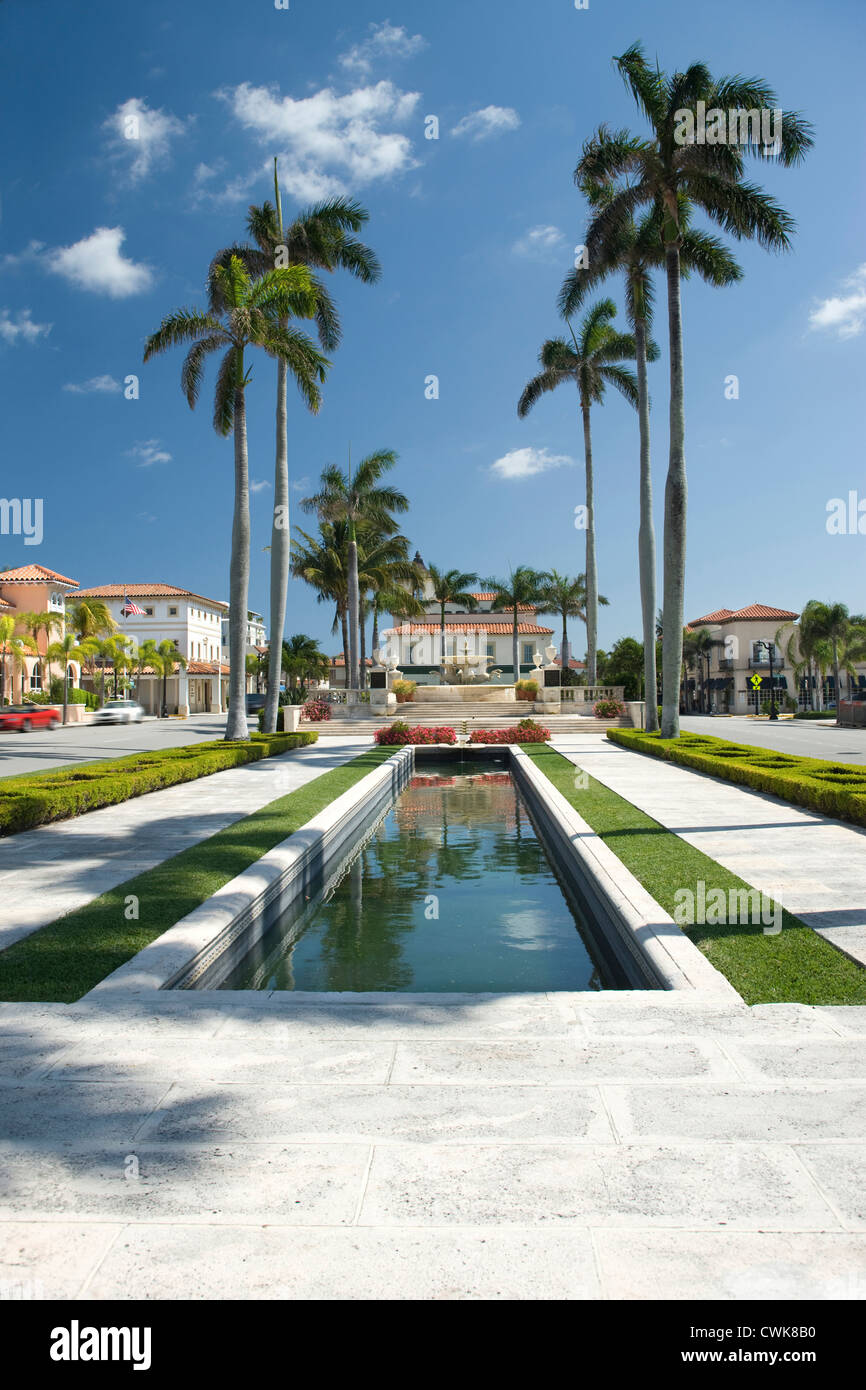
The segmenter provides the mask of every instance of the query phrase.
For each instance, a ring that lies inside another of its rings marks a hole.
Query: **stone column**
[[[177,677],[177,686],[178,716],[185,719],[189,717],[189,694],[188,675],[186,669],[180,668]]]

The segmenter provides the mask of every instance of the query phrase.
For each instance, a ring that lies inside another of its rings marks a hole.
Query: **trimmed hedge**
[[[765,793],[816,812],[861,825],[866,825],[866,767],[791,755],[767,748],[738,745],[715,737],[685,733],[675,740],[663,740],[659,734],[637,730],[609,729],[607,735],[612,741],[632,750],[647,754]]]
[[[8,835],[125,801],[149,792],[191,781],[317,742],[318,733],[300,732],[295,734],[253,735],[249,741],[203,743],[133,755],[123,758],[0,780],[0,835]]]

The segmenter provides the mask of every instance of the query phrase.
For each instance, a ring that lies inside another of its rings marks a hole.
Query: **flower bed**
[[[310,699],[304,704],[302,717],[310,722],[328,722],[332,716],[330,701],[315,697]]]
[[[471,739],[472,744],[480,744],[499,745],[543,743],[550,739],[550,731],[529,718],[521,721],[516,727],[497,730],[474,730]]]
[[[375,736],[377,744],[381,746],[396,746],[445,744],[452,745],[456,744],[455,729],[448,727],[430,727],[418,726],[411,728],[403,721],[396,721],[392,724],[377,731]]]
[[[625,705],[619,701],[614,699],[601,699],[594,704],[594,717],[604,719],[617,718],[622,716],[626,713]]]

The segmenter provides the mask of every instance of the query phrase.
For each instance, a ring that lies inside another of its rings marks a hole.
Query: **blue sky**
[[[866,503],[862,414],[866,309],[862,128],[853,103],[861,85],[864,26],[861,0],[728,1],[723,7],[594,0],[581,12],[569,0],[295,1],[284,11],[268,0],[67,4],[7,0],[0,6],[6,170],[0,190],[0,357],[5,445],[0,495],[44,498],[44,539],[39,547],[0,535],[0,566],[39,561],[88,585],[160,578],[217,598],[227,595],[233,451],[210,426],[212,375],[193,414],[179,391],[180,352],[142,367],[142,343],[169,308],[199,302],[211,254],[242,234],[247,205],[270,196],[269,160],[279,153],[288,212],[334,190],[357,195],[372,213],[366,237],[383,261],[383,282],[372,288],[333,277],[345,329],[317,419],[290,400],[290,469],[300,499],[325,465],[387,446],[401,455],[395,478],[413,503],[404,529],[427,561],[491,573],[519,564],[582,570],[583,540],[572,519],[584,495],[577,400],[560,391],[519,422],[515,405],[544,338],[560,332],[554,298],[583,233],[584,209],[571,177],[581,144],[599,122],[644,128],[609,59],[639,37],[667,70],[701,57],[716,72],[759,74],[816,126],[816,149],[794,170],[754,164],[754,175],[783,202],[799,224],[793,253],[777,257],[740,245],[744,282],[724,292],[684,286],[690,527],[686,617],[758,601],[797,609],[810,597],[839,599],[865,610],[863,536],[826,533],[827,502],[855,490]],[[633,411],[616,395],[594,413],[598,543],[602,647],[640,627],[637,575],[637,430]],[[266,612],[273,459],[273,366],[262,357],[249,390],[250,466],[254,483],[251,606]],[[662,312],[655,331],[664,353],[652,370],[654,472],[659,534],[667,454],[666,323]],[[297,581],[292,583],[287,631],[309,631],[335,651],[328,611]],[[128,401],[119,387],[131,372],[140,376],[140,399]],[[725,399],[725,377],[739,377],[739,400]],[[138,141],[123,138],[127,116],[138,117]],[[424,139],[428,115],[439,119],[439,140]],[[438,376],[439,399],[425,399],[425,378]]]

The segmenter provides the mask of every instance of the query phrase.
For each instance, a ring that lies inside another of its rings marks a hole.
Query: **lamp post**
[[[769,662],[770,696],[770,702],[769,719],[772,721],[778,721],[778,715],[775,702],[774,689],[774,677],[773,673],[774,657],[774,644],[766,641],[760,641],[756,645],[767,650]]]

